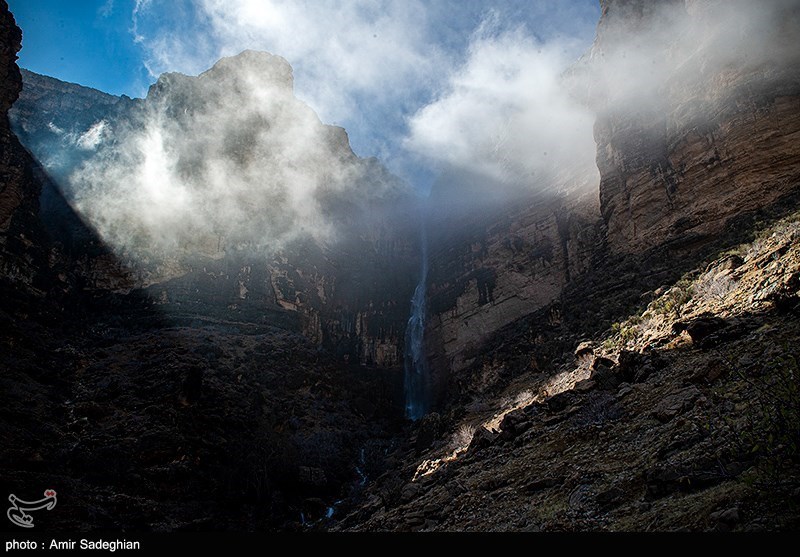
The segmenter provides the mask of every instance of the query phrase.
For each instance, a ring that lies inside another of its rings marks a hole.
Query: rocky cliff
[[[800,54],[791,46],[797,31],[797,5],[790,2],[772,2],[764,12],[742,22],[732,14],[746,3],[684,2],[653,3],[624,0],[604,0],[597,38],[588,56],[593,87],[589,94],[599,116],[595,128],[597,163],[602,176],[599,193],[610,249],[625,252],[639,252],[664,243],[701,243],[718,234],[732,217],[770,204],[796,189],[800,178],[800,154],[796,148],[800,124]],[[637,78],[651,80],[643,91],[618,81],[638,79],[631,73],[642,72]]]
[[[460,210],[454,207],[454,199],[465,197],[473,201],[481,198],[479,188],[465,195],[464,189],[470,185],[468,179],[451,185],[452,194],[440,186],[432,192],[430,213],[431,261],[429,300],[432,316],[429,326],[429,343],[433,368],[440,370],[452,370],[456,375],[474,362],[475,356],[481,353],[487,338],[507,325],[556,301],[569,281],[586,271],[592,261],[600,237],[599,208],[595,192],[585,186],[588,176],[572,176],[574,189],[560,196],[522,194],[511,201],[488,199]],[[481,206],[479,213],[474,212],[477,204]],[[536,369],[538,364],[531,362],[532,369]]]
[[[172,73],[162,76],[142,101],[116,97],[25,71],[22,96],[12,112],[14,129],[57,181],[60,191],[112,246],[129,271],[126,277],[88,257],[89,279],[99,289],[126,292],[143,287],[160,310],[184,315],[203,314],[229,320],[267,322],[303,332],[309,339],[334,351],[343,361],[387,367],[401,364],[404,328],[418,264],[418,214],[416,197],[374,159],[361,159],[352,152],[344,129],[323,125],[310,108],[294,97],[292,69],[281,57],[250,51],[223,60],[197,78]],[[153,154],[167,148],[175,164],[165,165]]]
[[[0,6],[0,227],[0,272],[3,282],[31,293],[44,287],[36,278],[47,265],[47,253],[42,243],[42,227],[38,218],[39,196],[41,185],[34,177],[34,163],[9,128],[8,110],[17,99],[22,87],[21,76],[16,64],[17,53],[21,46],[21,33],[4,0]]]
[[[530,183],[528,196],[517,194],[511,199],[481,200],[483,187],[461,182],[454,193],[441,183],[432,193],[432,215],[445,215],[459,195],[474,200],[455,218],[433,216],[429,351],[437,375],[436,384],[448,384],[447,392],[492,388],[525,369],[536,370],[582,336],[609,326],[622,313],[641,303],[640,295],[671,282],[694,262],[726,243],[741,241],[749,217],[775,207],[775,215],[791,206],[800,186],[800,153],[797,148],[800,83],[797,48],[787,47],[797,30],[797,6],[777,1],[767,16],[737,19],[733,4],[676,1],[657,4],[627,0],[603,2],[596,40],[589,52],[565,75],[580,98],[597,114],[595,130],[599,184],[591,174],[565,170],[549,184]],[[532,353],[512,367],[487,355],[508,341],[510,333]],[[532,192],[562,190],[560,197]]]

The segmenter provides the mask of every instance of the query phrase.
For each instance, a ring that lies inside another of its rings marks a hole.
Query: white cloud
[[[147,67],[154,76],[169,70],[195,74],[207,68],[220,57],[233,55],[245,49],[265,50],[283,56],[296,68],[302,68],[297,77],[299,95],[317,110],[324,121],[343,122],[365,108],[356,105],[357,94],[368,94],[373,104],[404,94],[415,93],[425,86],[443,62],[443,52],[430,34],[426,6],[418,0],[389,1],[355,0],[199,0],[195,16],[204,28],[202,33],[187,34],[163,28],[149,36],[137,35],[137,39],[146,45],[148,53]],[[134,15],[135,29],[143,28],[139,23],[148,7],[149,17],[158,17],[154,4],[137,3]]]
[[[579,62],[580,43],[570,38],[552,38],[545,42],[536,39],[523,28],[497,32],[494,19],[489,18],[473,37],[465,63],[449,73],[447,86],[433,102],[417,111],[410,120],[406,148],[446,169],[465,171],[485,178],[494,185],[506,183],[537,189],[566,186],[550,178],[556,174],[578,185],[598,185],[593,128],[597,113],[612,110],[657,122],[672,111],[685,127],[689,118],[705,119],[727,101],[745,75],[750,83],[765,83],[787,68],[797,67],[800,57],[797,40],[798,4],[796,0],[771,0],[757,3],[740,0],[720,2],[611,4],[599,46]]]
[[[197,75],[223,56],[233,55],[245,49],[264,50],[285,57],[295,69],[297,95],[315,109],[323,121],[347,127],[357,153],[366,156],[378,156],[397,172],[408,162],[401,146],[408,114],[413,114],[446,85],[446,77],[463,61],[471,32],[494,10],[501,25],[515,26],[522,22],[542,36],[579,34],[584,49],[590,44],[598,10],[596,0],[581,0],[567,4],[559,0],[502,0],[491,2],[465,2],[461,0],[196,0],[151,0],[137,9],[133,19],[138,39],[146,53],[146,67],[154,77],[168,70]]]
[[[146,39],[139,31],[139,18],[142,13],[149,8],[152,0],[135,0],[133,9],[132,10],[132,25],[131,32],[135,43],[144,43]]]
[[[112,13],[114,8],[115,0],[107,0],[98,10],[98,16],[105,18],[109,17]]]
[[[184,256],[193,251],[211,256],[242,248],[271,250],[297,238],[313,237],[323,244],[336,238],[336,222],[343,217],[358,218],[363,204],[400,186],[390,179],[371,173],[368,163],[354,157],[343,142],[343,131],[324,126],[309,107],[292,96],[290,68],[282,58],[252,51],[221,61],[197,79],[173,74],[162,77],[145,104],[126,121],[99,122],[79,138],[78,145],[94,151],[69,178],[70,193],[77,209],[112,247],[140,261]],[[346,203],[335,203],[339,197],[346,198]]]
[[[539,185],[556,168],[569,165],[591,170],[594,164],[595,148],[592,132],[594,118],[589,109],[570,96],[561,78],[565,69],[575,61],[580,44],[569,40],[541,43],[520,29],[498,33],[487,24],[476,33],[470,46],[468,60],[450,74],[448,87],[440,97],[417,112],[410,120],[410,132],[405,144],[410,150],[442,167],[469,171],[500,183]]]
[[[82,150],[91,151],[96,149],[103,139],[107,124],[106,120],[100,120],[93,125],[76,139],[76,145]]]

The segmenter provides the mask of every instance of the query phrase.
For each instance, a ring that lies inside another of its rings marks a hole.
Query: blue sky
[[[9,5],[19,25],[23,30],[23,48],[20,54],[19,65],[36,72],[92,87],[117,95],[142,96],[146,91],[151,79],[142,62],[144,53],[141,46],[134,43],[131,31],[131,17],[133,2],[119,2],[110,5],[112,9],[104,9],[108,4],[102,0],[10,0]]]
[[[208,68],[221,56],[235,54],[248,47],[283,55],[295,69],[296,93],[316,110],[324,122],[341,125],[348,130],[354,150],[361,156],[378,156],[394,171],[415,182],[431,181],[436,161],[420,162],[420,151],[455,137],[453,129],[439,137],[417,137],[421,133],[438,133],[440,126],[459,125],[460,113],[494,90],[506,98],[505,89],[519,90],[520,98],[504,99],[505,104],[525,104],[526,86],[536,88],[536,81],[516,76],[532,72],[558,73],[590,46],[599,14],[598,0],[70,0],[8,0],[24,35],[19,65],[33,71],[117,94],[143,97],[156,76],[168,70],[194,75]],[[483,87],[483,78],[501,80],[500,87]],[[514,114],[496,114],[495,121],[507,121]],[[473,159],[467,144],[464,156]],[[525,62],[539,57],[538,65]]]

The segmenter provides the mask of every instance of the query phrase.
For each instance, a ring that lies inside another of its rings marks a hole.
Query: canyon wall
[[[728,11],[738,2],[698,1],[655,3],[633,0],[603,0],[597,38],[588,56],[596,74],[618,65],[635,50],[646,53],[637,63],[655,68],[645,102],[630,95],[640,92],[613,84],[614,77],[594,79],[589,99],[598,114],[595,130],[598,167],[601,173],[600,198],[611,249],[634,254],[666,242],[696,244],[720,232],[731,217],[769,204],[797,188],[800,177],[800,54],[796,46],[798,7],[789,2],[771,2],[760,11],[773,14],[766,22],[726,21]],[[772,27],[770,43],[754,42],[758,23]],[[680,30],[672,36],[664,37],[660,27]],[[665,6],[672,6],[668,14],[678,22],[665,22]],[[706,40],[698,45],[692,34],[702,34]],[[655,50],[648,41],[654,41],[660,46]]]
[[[585,186],[586,176],[574,176],[572,185],[580,186],[566,194],[555,196],[528,196],[494,205],[490,199],[483,203],[479,214],[456,212],[450,219],[447,207],[452,208],[453,197],[440,191],[432,193],[430,222],[431,260],[429,300],[432,317],[429,327],[432,367],[457,372],[470,364],[483,347],[483,341],[503,327],[557,300],[566,284],[589,268],[600,236],[599,209],[596,192]],[[463,182],[453,186],[463,195]],[[481,194],[475,192],[467,197],[474,200]]]
[[[47,267],[47,253],[41,244],[42,228],[38,216],[40,185],[34,178],[33,162],[10,129],[8,117],[8,110],[18,97],[22,86],[22,79],[16,64],[17,53],[21,47],[21,33],[4,0],[0,5],[0,276],[2,281],[29,293],[42,293],[43,286],[37,279],[42,269]]]
[[[16,133],[58,184],[55,196],[67,200],[113,249],[125,272],[88,253],[82,260],[91,289],[124,293],[143,291],[158,310],[186,320],[194,316],[272,324],[301,332],[348,363],[384,367],[401,365],[405,326],[419,265],[419,201],[410,189],[372,159],[361,159],[353,153],[344,129],[322,124],[310,108],[294,97],[292,69],[281,57],[249,51],[221,61],[198,78],[167,73],[153,85],[145,99],[128,100],[23,70],[24,89],[10,116]],[[155,148],[170,150],[174,166],[161,167],[141,188],[163,189],[134,212],[123,209],[106,210],[119,202],[104,191],[102,183],[141,179],[120,163],[144,157],[146,171],[152,135],[159,137]],[[165,219],[160,210],[179,215],[184,208],[169,197],[176,193],[194,200],[207,195],[211,202],[170,226],[150,229],[136,221],[144,211]],[[323,185],[300,201],[292,199],[292,188],[302,192],[314,179]],[[79,244],[87,242],[72,228],[59,235]],[[290,169],[287,179],[270,175],[276,168]],[[46,191],[41,200],[46,213],[50,205]],[[63,214],[53,214],[51,222],[64,222]],[[139,152],[128,146],[143,144]],[[175,234],[173,245],[164,241]]]
[[[570,350],[588,327],[606,327],[647,291],[668,283],[671,276],[725,238],[742,232],[738,219],[783,203],[800,188],[800,58],[795,39],[800,28],[797,4],[775,0],[760,18],[735,20],[733,4],[705,1],[648,2],[640,0],[604,0],[595,42],[588,53],[564,76],[577,84],[575,94],[598,115],[594,130],[600,183],[588,173],[565,169],[548,184],[530,183],[527,196],[518,192],[508,200],[482,199],[488,187],[460,183],[438,184],[432,192],[429,351],[438,392],[487,388],[498,383],[498,365],[493,364],[491,354],[497,347],[527,341],[532,354],[545,344]],[[514,374],[540,370],[542,363],[532,356]],[[459,198],[471,199],[454,218],[443,217]],[[540,334],[552,328],[546,343]],[[563,191],[558,196],[535,191]]]

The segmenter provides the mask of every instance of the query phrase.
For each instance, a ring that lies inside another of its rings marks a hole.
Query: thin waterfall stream
[[[421,252],[422,256],[420,278],[411,301],[411,313],[407,326],[405,336],[405,373],[404,378],[405,404],[405,413],[407,418],[415,421],[424,416],[428,409],[428,367],[425,355],[424,338],[426,319],[426,300],[428,267],[427,238],[424,223],[421,232]]]

